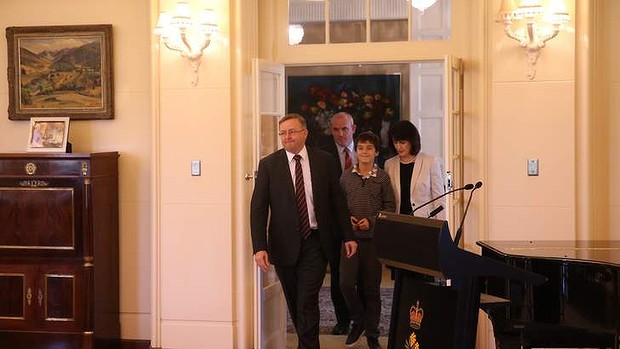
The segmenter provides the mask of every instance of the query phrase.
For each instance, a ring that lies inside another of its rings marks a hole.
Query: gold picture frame
[[[72,119],[114,119],[114,111],[112,48],[112,25],[98,25],[47,26],[29,27],[8,27],[6,31],[8,54],[9,120],[27,120],[33,117],[68,117]]]
[[[69,117],[31,117],[28,135],[27,152],[66,152],[67,147],[70,119]]]

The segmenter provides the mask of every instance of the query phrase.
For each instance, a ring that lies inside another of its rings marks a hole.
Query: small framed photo
[[[67,147],[70,118],[68,117],[31,117],[30,122],[27,147],[27,152],[66,152]]]

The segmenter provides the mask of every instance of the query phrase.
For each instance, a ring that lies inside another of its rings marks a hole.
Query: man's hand
[[[345,243],[344,241],[345,253],[346,258],[350,258],[351,257],[356,253],[357,247],[357,243],[354,241],[346,241]]]
[[[254,254],[254,259],[256,263],[259,268],[266,272],[268,272],[271,266],[268,255],[267,251],[262,250],[264,251],[259,251]]]

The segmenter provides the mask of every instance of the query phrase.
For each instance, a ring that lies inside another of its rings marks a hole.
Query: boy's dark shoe
[[[347,323],[338,323],[332,328],[331,333],[333,335],[344,335],[348,334],[349,330],[349,324]]]
[[[357,323],[353,323],[351,330],[345,342],[345,346],[350,347],[355,345],[358,341],[364,332],[364,329],[362,325]]]
[[[369,348],[372,349],[381,349],[381,347],[379,343],[378,338],[374,337],[367,337],[367,343]]]

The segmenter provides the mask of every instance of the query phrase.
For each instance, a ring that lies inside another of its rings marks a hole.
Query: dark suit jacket
[[[334,140],[332,136],[329,142],[325,143],[321,148],[321,150],[323,150],[331,154],[334,159],[335,159],[338,166],[337,167],[337,174],[338,178],[340,178],[342,174],[342,166],[340,162],[339,153],[338,149]]]
[[[266,157],[260,161],[251,202],[251,233],[254,253],[263,250],[268,251],[271,264],[276,265],[292,265],[296,263],[300,249],[301,239],[299,231],[299,216],[296,203],[293,183],[285,150],[281,149]],[[337,173],[336,164],[331,156],[324,151],[307,148],[312,180],[312,187],[314,202],[314,208],[323,249],[326,258],[330,258],[333,251],[333,244],[332,234],[344,234],[344,241],[354,240],[346,201],[339,183],[339,177]]]

